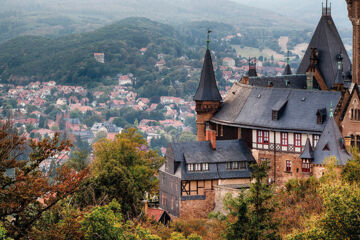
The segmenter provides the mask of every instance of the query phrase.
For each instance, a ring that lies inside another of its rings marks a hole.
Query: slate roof
[[[281,76],[253,77],[249,77],[249,85],[263,87],[267,87],[269,83],[269,80],[272,84],[272,87],[281,88],[290,88],[301,89],[305,89],[307,88],[306,79],[306,74],[298,74],[296,75],[285,75]]]
[[[314,150],[314,157],[313,164],[323,164],[325,159],[330,157],[335,156],[338,161],[338,165],[344,165],[351,157],[346,150],[344,141],[342,135],[334,118],[330,118],[327,123]]]
[[[335,25],[334,21],[330,15],[323,15],[320,20],[311,40],[309,45],[301,62],[297,71],[297,74],[305,74],[310,64],[310,57],[312,48],[317,48],[319,55],[319,69],[325,81],[328,88],[329,89],[334,85],[337,73],[337,61],[336,56],[341,52],[344,58],[343,61],[343,71],[345,75],[345,79],[350,78],[351,74],[351,62],[346,50]]]
[[[304,150],[300,156],[301,159],[313,159],[314,157],[314,152],[310,142],[310,140],[308,137],[305,145]]]
[[[295,132],[316,133],[322,132],[325,124],[317,124],[317,114],[318,109],[326,108],[328,114],[331,102],[336,106],[340,100],[341,96],[340,92],[312,90],[286,89],[278,88],[269,88],[257,87],[236,83],[228,93],[223,103],[221,108],[210,121],[212,122],[230,126],[236,126],[245,128],[260,129],[271,129],[281,131],[291,131]],[[278,102],[284,101],[288,100],[280,119],[278,120],[272,120],[272,110]]]
[[[222,98],[217,87],[217,83],[215,77],[211,56],[210,50],[208,48],[207,50],[205,56],[199,85],[193,99],[195,101],[220,101],[223,99]]]
[[[203,180],[218,179],[241,178],[250,178],[251,173],[249,169],[243,170],[226,170],[214,165],[215,164],[224,164],[227,162],[239,162],[243,161],[248,162],[256,162],[251,152],[246,143],[242,140],[225,140],[221,141],[217,141],[217,145],[216,150],[212,150],[210,142],[206,141],[200,142],[190,142],[172,143],[168,146],[173,150],[175,165],[178,169],[174,172],[181,171],[181,180]],[[186,165],[188,163],[209,163],[209,171],[203,172],[187,172]]]

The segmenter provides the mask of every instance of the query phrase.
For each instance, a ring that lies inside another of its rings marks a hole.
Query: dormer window
[[[327,113],[326,108],[322,108],[324,109],[318,109],[317,114],[316,112],[317,118],[317,124],[324,124],[326,120]]]
[[[188,172],[193,172],[194,170],[194,164],[187,164],[187,168]]]
[[[274,106],[272,109],[272,120],[275,121],[280,119],[283,113],[284,112],[288,101],[285,99],[280,99]]]
[[[197,163],[195,164],[187,164],[187,171],[190,172],[208,171],[209,171],[209,164],[207,163]]]

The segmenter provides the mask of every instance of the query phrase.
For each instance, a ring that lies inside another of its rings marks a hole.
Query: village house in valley
[[[331,16],[331,8],[324,6],[322,16],[303,59],[296,73],[292,74],[288,61],[285,67],[283,76],[271,77],[258,77],[256,71],[256,60],[250,60],[249,75],[234,84],[223,99],[218,90],[213,67],[210,49],[206,50],[199,86],[194,97],[197,116],[197,142],[171,143],[167,149],[166,162],[159,170],[160,190],[160,207],[176,217],[204,217],[219,204],[218,196],[223,188],[236,189],[247,187],[251,180],[251,169],[249,165],[254,162],[267,164],[269,168],[269,183],[281,185],[291,178],[306,178],[310,176],[322,177],[326,158],[335,157],[340,168],[351,158],[350,145],[360,147],[360,116],[359,75],[360,61],[351,62]],[[359,59],[359,24],[354,24],[354,60]],[[348,1],[350,18],[356,18],[359,23],[359,16],[353,16],[352,1]]]

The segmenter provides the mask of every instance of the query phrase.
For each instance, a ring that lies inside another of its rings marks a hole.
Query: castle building
[[[250,74],[234,84],[223,99],[219,93],[213,69],[210,50],[206,51],[199,85],[195,95],[197,118],[197,142],[181,143],[173,143],[169,145],[166,155],[166,162],[159,171],[160,183],[160,207],[176,216],[185,217],[191,212],[196,216],[204,216],[216,206],[216,196],[219,186],[238,188],[246,187],[250,182],[251,170],[248,166],[254,162],[267,164],[269,168],[269,182],[280,185],[293,178],[319,177],[323,175],[325,159],[335,155],[339,166],[344,165],[351,157],[349,149],[350,145],[360,147],[360,103],[358,81],[350,60],[331,16],[331,9],[326,5],[308,48],[296,74],[292,74],[290,66],[286,65],[283,76],[269,77],[258,77],[256,73],[256,61],[251,62]],[[349,16],[359,17],[358,12],[350,7]],[[360,8],[359,1],[349,1],[349,6]],[[354,51],[354,55],[360,55],[360,53]],[[359,49],[356,45],[353,50]]]

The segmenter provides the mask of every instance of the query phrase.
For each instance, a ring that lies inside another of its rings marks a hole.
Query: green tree
[[[345,166],[343,167],[342,176],[345,180],[351,183],[359,183],[360,181],[360,154],[357,148],[354,148],[352,151],[353,159],[347,162]]]
[[[92,165],[92,176],[84,186],[84,190],[78,199],[80,203],[89,204],[88,198],[97,201],[106,203],[106,199],[116,199],[121,205],[122,212],[125,217],[136,216],[141,210],[141,202],[145,197],[146,193],[153,194],[157,194],[158,181],[155,175],[163,162],[163,160],[155,151],[147,149],[147,144],[143,136],[134,129],[128,129],[115,137],[113,141],[105,139],[94,144],[94,153],[95,159]],[[98,202],[92,202],[91,204],[95,204]]]
[[[88,152],[86,151],[74,151],[72,154],[71,158],[67,161],[67,165],[71,168],[75,169],[76,171],[80,171],[84,169],[88,166],[89,162],[88,156],[89,156]]]
[[[231,215],[235,218],[235,222],[229,222],[226,232],[226,238],[230,240],[237,239],[253,240],[264,239],[281,239],[277,233],[278,229],[278,224],[277,220],[273,218],[273,213],[275,212],[274,197],[272,187],[267,182],[267,171],[268,167],[264,164],[260,165],[256,164],[251,165],[253,184],[252,182],[248,193],[243,192],[239,194],[238,200],[226,204],[231,206],[230,211]]]
[[[94,207],[90,213],[85,215],[84,219],[81,222],[82,229],[85,233],[85,239],[92,240],[126,240],[124,233],[120,204],[114,200],[105,206]]]

